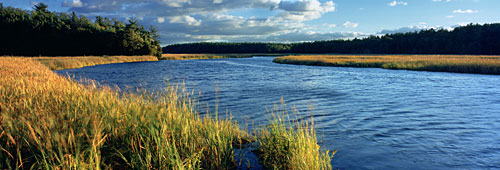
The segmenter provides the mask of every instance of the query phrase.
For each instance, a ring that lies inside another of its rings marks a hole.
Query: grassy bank
[[[154,61],[158,61],[158,58],[154,56],[81,56],[77,57],[32,57],[32,59],[38,61],[53,70],[71,69],[104,64],[119,63],[131,62]]]
[[[254,56],[283,56],[288,54],[276,53],[250,53],[230,54],[226,54],[222,53],[220,54],[164,54],[158,59],[163,60],[182,60],[201,59],[213,59],[232,58],[250,58]]]
[[[163,54],[162,57],[158,58],[161,60],[184,60],[203,59],[213,59],[232,58],[251,58],[252,56],[253,55],[243,54]]]
[[[211,54],[163,54],[162,57],[148,56],[87,56],[65,57],[29,57],[34,60],[38,61],[53,70],[71,69],[80,68],[88,66],[92,66],[104,64],[120,63],[131,62],[156,61],[161,60],[181,60],[204,59],[211,59],[234,58],[248,58],[253,56],[249,54]]]
[[[219,119],[215,116],[200,117],[189,98],[177,88],[168,86],[162,94],[151,94],[139,91],[135,93],[121,93],[110,88],[97,86],[91,82],[86,86],[53,73],[49,68],[29,58],[1,57],[0,64],[0,169],[169,169],[233,169],[238,167],[238,156],[234,154],[234,147],[255,138],[261,143],[260,150],[267,155],[284,154],[272,148],[282,148],[289,149],[285,141],[296,143],[291,151],[286,153],[294,156],[272,157],[274,163],[263,163],[269,168],[286,166],[291,169],[301,169],[301,167],[313,167],[314,161],[329,161],[329,157],[319,157],[325,154],[308,154],[311,152],[320,153],[312,127],[307,131],[288,129],[280,131],[270,128],[255,137],[250,136],[247,132],[241,131],[237,123],[229,119]],[[297,158],[305,155],[311,158],[301,162],[304,166],[289,163],[297,162]],[[288,127],[284,122],[279,121],[271,126]],[[269,156],[264,160],[264,162],[269,162]],[[280,132],[286,132],[285,136]]]
[[[325,66],[352,67],[367,67],[391,69],[401,69],[408,70],[429,71],[464,73],[489,74],[500,75],[500,56],[485,56],[463,55],[306,55],[304,56],[288,56],[276,58],[273,62],[285,64],[310,65]]]

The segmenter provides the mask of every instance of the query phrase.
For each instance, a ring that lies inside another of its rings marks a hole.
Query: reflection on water
[[[230,112],[236,121],[249,123],[249,129],[254,124],[265,124],[270,117],[265,108],[272,108],[283,96],[288,106],[296,106],[299,112],[297,116],[306,120],[313,116],[317,128],[321,146],[330,150],[339,149],[333,160],[334,167],[344,169],[500,169],[500,87],[500,76],[487,75],[423,72],[369,68],[320,67],[275,64],[270,57],[257,57],[235,59],[170,61],[114,64],[58,71],[61,74],[67,74],[93,79],[105,84],[117,85],[122,88],[129,87],[141,87],[153,90],[158,90],[166,86],[166,78],[172,84],[181,84],[184,80],[186,88],[202,94],[198,99],[202,108],[208,106],[213,110],[217,98],[220,113]]]

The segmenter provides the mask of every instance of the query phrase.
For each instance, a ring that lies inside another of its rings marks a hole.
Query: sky
[[[26,9],[32,9],[33,5],[41,2],[49,5],[49,11],[68,12],[74,11],[78,14],[93,18],[97,16],[113,17],[125,21],[130,18],[137,18],[141,24],[146,26],[153,25],[160,31],[162,45],[193,42],[284,42],[282,43],[322,40],[341,39],[348,39],[389,33],[414,31],[422,29],[437,28],[449,29],[470,23],[500,23],[500,0],[0,0],[3,5]]]

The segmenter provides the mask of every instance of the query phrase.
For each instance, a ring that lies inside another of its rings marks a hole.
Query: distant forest
[[[475,54],[496,55],[500,55],[500,24],[486,24],[482,25],[476,24],[469,24],[469,25],[458,27],[451,31],[443,29],[431,29],[405,33],[388,34],[381,36],[372,36],[362,39],[321,41],[297,43],[286,44],[282,43],[223,43],[219,42],[215,43],[194,43],[169,45],[163,48],[163,53],[328,53],[351,54]]]
[[[0,2],[0,55],[47,56],[69,56],[92,55],[150,55],[161,56],[161,49],[157,30],[153,27],[146,29],[133,19],[129,20],[127,25],[116,19],[105,18],[98,16],[92,21],[83,16],[77,16],[74,11],[72,14],[51,12],[47,10],[48,5],[41,3],[35,5],[32,11],[28,11],[11,7],[5,7]]]

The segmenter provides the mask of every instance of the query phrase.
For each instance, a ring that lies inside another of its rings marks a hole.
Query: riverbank
[[[391,69],[413,70],[420,71],[450,72],[459,73],[491,74],[500,75],[500,56],[487,56],[465,55],[304,55],[300,56],[291,56],[279,57],[273,60],[273,62],[283,64],[307,65],[316,66],[354,67],[365,67]]]
[[[284,56],[289,55],[291,54],[281,53],[241,53],[235,54],[225,53],[222,53],[218,54],[162,54],[162,57],[158,58],[161,60],[182,60],[203,59],[214,59],[233,58],[250,58],[254,56]]]
[[[39,62],[29,58],[1,57],[0,62],[0,111],[2,116],[0,120],[0,160],[0,169],[30,168],[59,169],[177,169],[233,169],[243,165],[233,149],[254,140],[266,145],[257,145],[260,160],[266,168],[285,167],[292,169],[331,169],[331,154],[319,150],[313,126],[301,123],[291,125],[279,118],[270,126],[263,127],[255,136],[242,130],[238,124],[230,119],[219,119],[216,115],[203,117],[198,114],[192,100],[177,87],[167,87],[164,92],[155,95],[140,91],[136,93],[124,93],[104,86],[100,86],[90,81],[83,85],[58,75]]]
[[[97,65],[117,63],[136,62],[152,61],[167,60],[183,60],[206,59],[212,59],[235,58],[251,58],[257,54],[163,54],[162,57],[148,56],[75,56],[47,57],[29,57],[47,66],[52,70],[75,69],[89,66],[93,66]]]
[[[158,58],[154,56],[77,56],[73,57],[29,57],[36,61],[37,61],[48,67],[52,70],[72,69],[98,65],[107,64],[118,63],[135,62],[154,61],[158,61]]]
[[[214,59],[233,58],[250,58],[254,56],[251,54],[162,54],[162,56],[158,59],[163,60],[184,60],[203,59]]]

